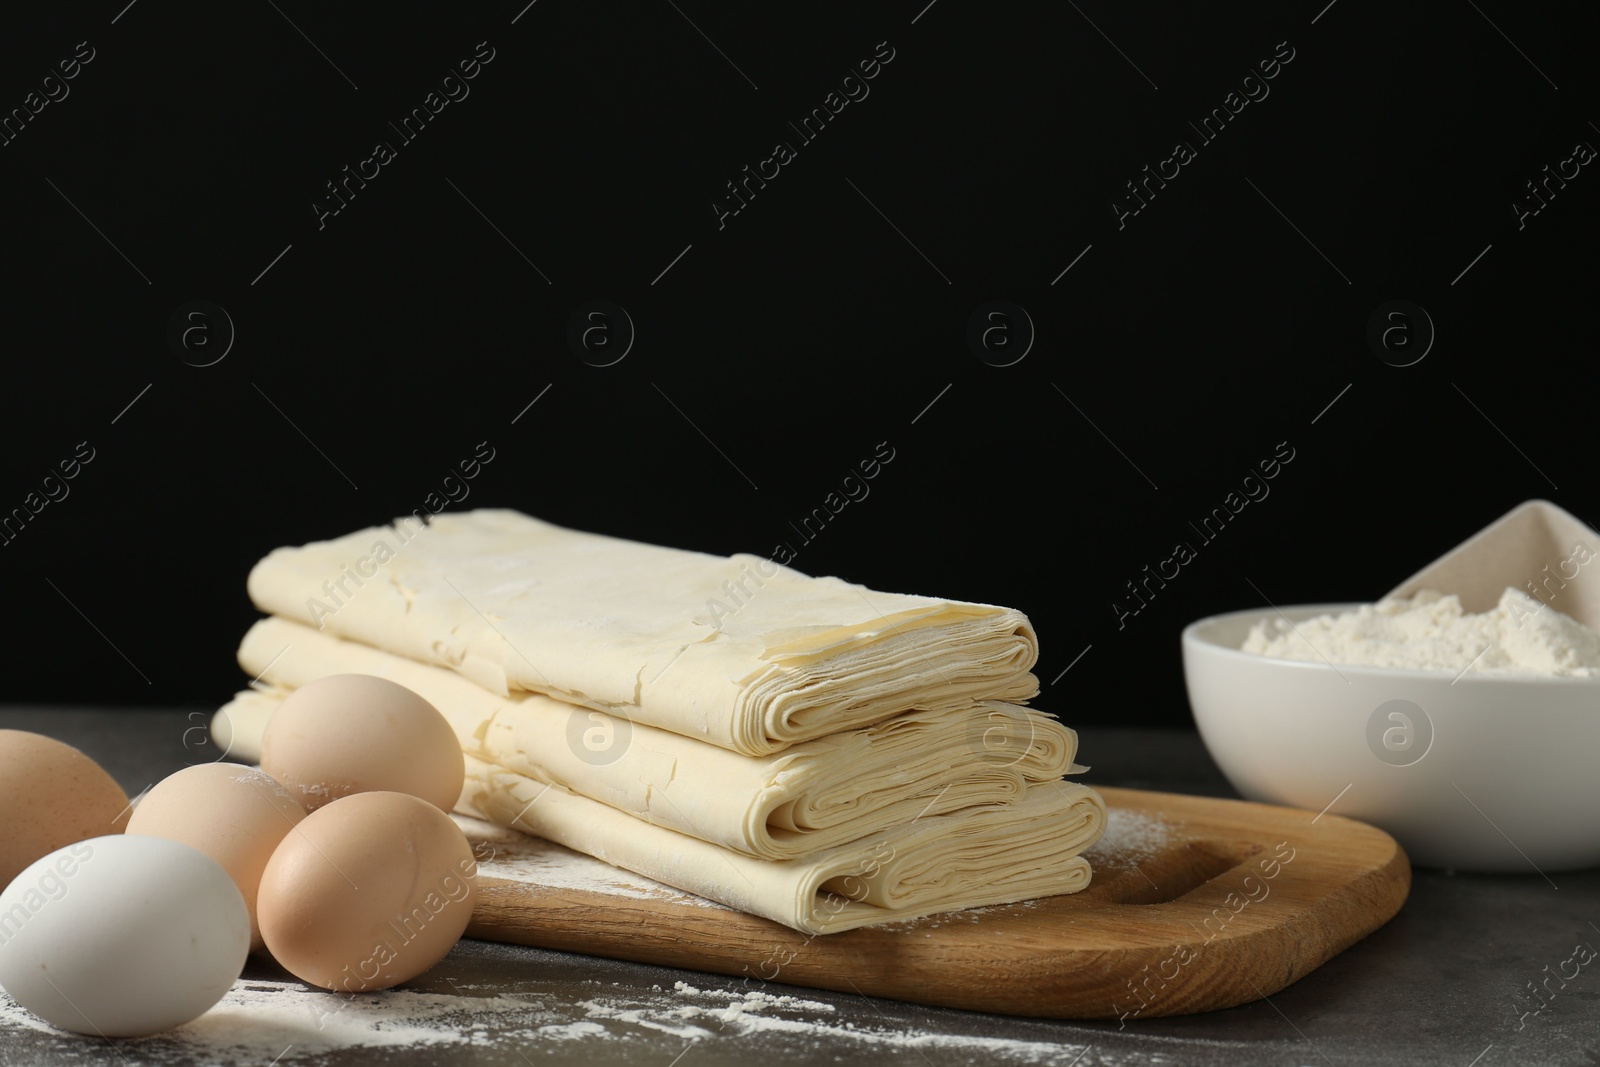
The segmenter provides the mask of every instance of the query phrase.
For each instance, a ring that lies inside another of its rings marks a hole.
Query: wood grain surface
[[[1095,876],[1087,890],[1074,894],[820,936],[804,934],[763,919],[666,893],[661,899],[484,877],[468,936],[732,975],[757,988],[770,981],[985,1012],[1057,1018],[1144,1018],[1221,1009],[1273,995],[1379,927],[1400,910],[1410,887],[1410,865],[1399,844],[1380,830],[1339,816],[1240,801],[1108,788],[1100,790],[1113,812],[1112,831],[1094,852]],[[1145,828],[1139,840],[1116,841],[1118,824]]]

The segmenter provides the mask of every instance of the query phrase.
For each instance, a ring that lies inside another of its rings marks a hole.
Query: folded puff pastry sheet
[[[763,860],[791,859],[847,843],[926,816],[1020,799],[1029,785],[1075,772],[1076,733],[1036,710],[997,701],[938,711],[917,710],[760,757],[746,756],[614,715],[568,704],[540,694],[497,695],[444,668],[423,664],[282,619],[266,618],[251,627],[237,654],[243,670],[274,688],[272,693],[245,692],[219,714],[219,742],[233,758],[259,758],[259,732],[279,696],[328,674],[359,673],[384,677],[419,693],[446,716],[467,755],[543,783],[552,783],[640,819]]]
[[[646,824],[604,804],[468,756],[466,782],[458,810],[543,837],[666,884],[808,933],[825,934],[941,912],[1006,903],[1080,891],[1090,882],[1090,865],[1079,853],[1100,837],[1108,815],[1102,798],[1086,786],[1060,781],[1031,785],[1022,800],[923,817],[868,838],[783,862],[755,859],[662,827]]]
[[[807,740],[880,721],[908,710],[968,709],[979,700],[1023,702],[1037,694],[1037,641],[1028,619],[1016,610],[990,605],[879,592],[835,578],[814,578],[755,555],[714,556],[570,530],[506,509],[437,514],[427,525],[409,518],[328,541],[274,550],[252,569],[247,589],[258,608],[412,659],[449,668],[501,695],[535,691],[749,755],[765,755]]]

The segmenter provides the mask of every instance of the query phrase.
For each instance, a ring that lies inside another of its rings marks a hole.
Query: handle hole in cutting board
[[[1087,893],[1102,900],[1127,905],[1157,905],[1175,900],[1237,868],[1264,848],[1256,843],[1212,841],[1188,841],[1168,847],[1153,855],[1112,854],[1096,867],[1093,883]]]

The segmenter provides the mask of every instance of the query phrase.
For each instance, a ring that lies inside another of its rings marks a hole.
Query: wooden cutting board
[[[1377,928],[1398,912],[1410,888],[1410,867],[1402,848],[1383,831],[1337,816],[1240,801],[1104,788],[1111,818],[1106,837],[1089,853],[1095,877],[1084,892],[821,936],[810,935],[671,889],[546,842],[472,821],[464,822],[483,859],[481,891],[467,936],[732,975],[756,988],[769,981],[1001,1014],[1083,1019],[1144,1018],[1219,1009],[1273,995]]]

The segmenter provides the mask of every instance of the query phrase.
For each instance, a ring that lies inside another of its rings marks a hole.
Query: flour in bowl
[[[1242,646],[1242,651],[1278,658],[1339,664],[1465,673],[1600,677],[1600,633],[1514,588],[1507,588],[1494,609],[1478,614],[1464,613],[1458,598],[1425,589],[1410,598],[1387,599],[1336,616],[1329,614],[1291,624],[1280,616],[1255,624]]]

